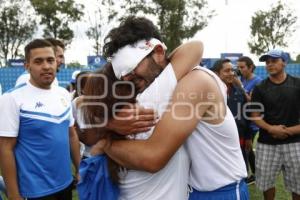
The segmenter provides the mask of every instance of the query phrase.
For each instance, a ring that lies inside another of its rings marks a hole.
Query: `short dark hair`
[[[33,49],[39,48],[50,47],[54,50],[52,51],[55,52],[55,50],[52,44],[46,40],[44,39],[37,39],[33,40],[26,45],[24,50],[25,52],[25,61],[28,62],[29,62],[30,58],[30,51]]]
[[[241,57],[236,61],[241,62],[245,62],[248,69],[249,68],[252,66],[253,66],[252,72],[253,72],[256,66],[255,66],[253,61],[250,57],[246,56],[243,56]]]
[[[219,73],[223,67],[223,64],[226,63],[231,62],[231,60],[229,59],[220,59],[218,60],[214,63],[214,64],[212,68],[209,69],[213,71],[215,71],[213,72]]]
[[[46,38],[44,39],[51,43],[54,47],[58,46],[62,48],[64,50],[65,50],[65,46],[63,42],[61,40],[53,38]]]
[[[152,38],[155,38],[161,41],[162,39],[157,27],[149,20],[143,17],[141,17],[129,16],[122,21],[118,27],[111,30],[108,34],[105,39],[105,43],[103,49],[103,53],[106,58],[109,58],[121,48],[129,44],[133,44],[138,41],[143,39],[148,40]]]

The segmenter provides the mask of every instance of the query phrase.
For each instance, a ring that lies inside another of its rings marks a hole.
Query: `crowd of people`
[[[266,200],[275,200],[275,183],[277,175],[282,171],[286,188],[291,194],[293,200],[300,200],[300,85],[300,79],[287,74],[284,70],[288,60],[285,52],[278,50],[271,50],[260,57],[260,61],[264,62],[269,76],[263,80],[254,74],[255,66],[251,58],[243,56],[238,59],[236,68],[229,59],[219,59],[210,70],[199,65],[204,49],[202,42],[198,41],[186,42],[167,54],[167,48],[157,27],[148,18],[131,16],[123,20],[119,26],[111,30],[106,37],[103,52],[108,61],[102,68],[95,71],[75,71],[67,90],[59,86],[56,77],[60,67],[64,62],[64,45],[61,41],[51,38],[31,40],[25,47],[25,63],[26,71],[18,79],[15,87],[0,96],[0,165],[1,169],[0,188],[3,194],[12,200],[71,200],[74,187],[78,190],[79,198],[83,200],[177,200],[250,200],[248,185],[254,183],[262,192]],[[253,141],[258,133],[258,140],[255,153],[253,149]]]

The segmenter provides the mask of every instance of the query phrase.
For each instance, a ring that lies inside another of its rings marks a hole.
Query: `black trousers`
[[[72,200],[72,185],[71,183],[68,187],[58,192],[47,196],[36,198],[26,198],[29,200]]]

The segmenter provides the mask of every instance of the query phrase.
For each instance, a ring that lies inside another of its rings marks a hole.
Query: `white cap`
[[[167,48],[164,43],[163,43],[157,39],[153,38],[149,39],[151,40],[141,40],[133,44],[124,46],[120,49],[112,56],[111,61],[112,65],[115,75],[118,79],[121,79],[121,77],[126,75],[133,71],[142,60],[158,45],[162,46],[165,51]]]

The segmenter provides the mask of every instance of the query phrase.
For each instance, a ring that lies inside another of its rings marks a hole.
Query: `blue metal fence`
[[[300,77],[300,64],[288,64],[285,69],[288,74],[295,76]],[[259,76],[264,79],[265,78],[268,76],[267,72],[265,68],[265,66],[257,66],[255,70],[255,74]]]
[[[17,79],[24,71],[24,68],[22,67],[3,67],[5,68],[0,68],[0,83],[2,87],[2,92],[4,92],[14,87]],[[66,87],[70,82],[72,74],[75,70],[80,70],[78,69],[85,70],[92,70],[92,68],[83,68],[85,69],[79,68],[66,68],[68,69],[62,68],[57,74],[57,78],[59,82],[59,85],[63,87]]]
[[[14,87],[16,80],[20,74],[21,75],[24,71],[24,67],[3,67],[5,68],[0,68],[0,83],[2,86],[2,92],[4,92]],[[60,85],[64,87],[70,83],[72,73],[76,70],[81,69],[79,68],[66,68],[68,69],[62,68],[58,74],[57,72],[57,78],[59,82]],[[300,77],[300,64],[288,64],[286,68],[287,73],[291,75]],[[267,78],[267,73],[264,66],[257,66],[256,71],[255,69],[255,74],[263,78]],[[84,70],[93,70],[93,68],[84,68]]]

